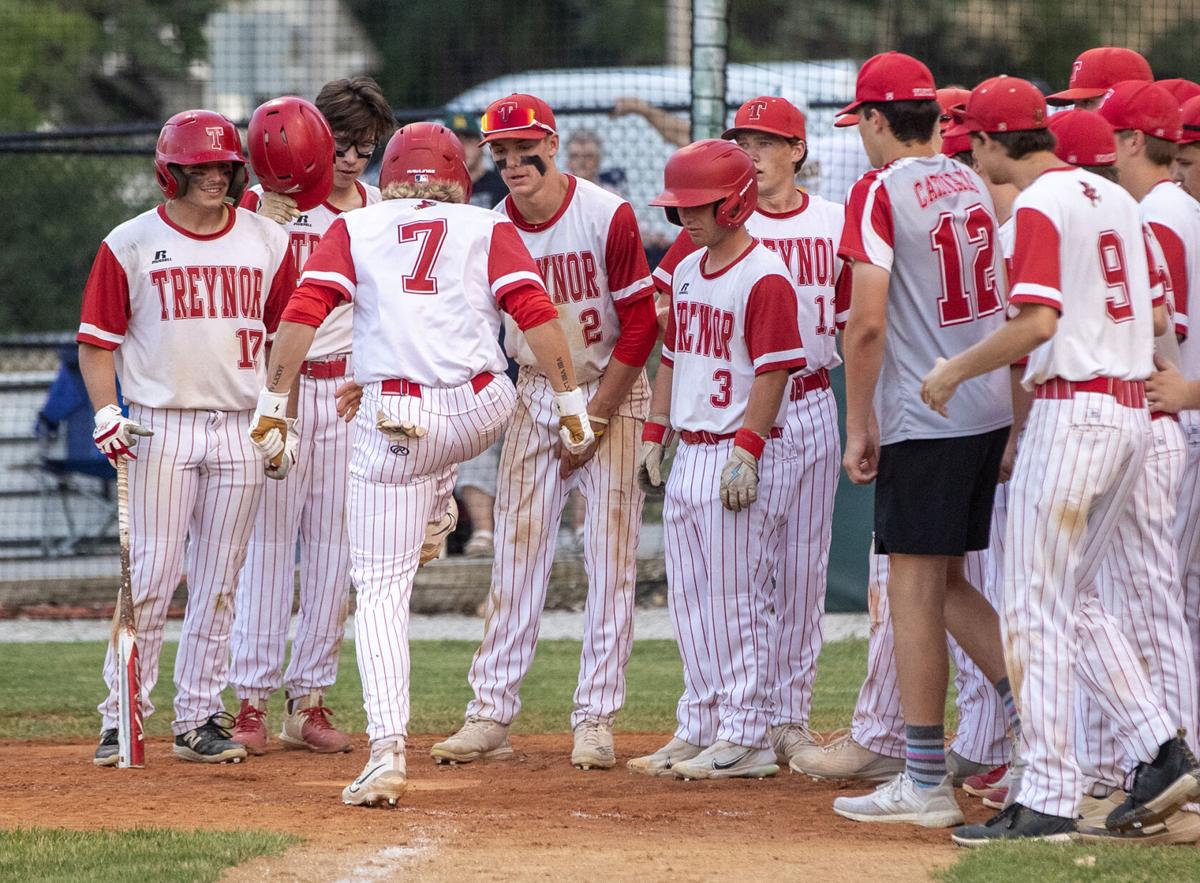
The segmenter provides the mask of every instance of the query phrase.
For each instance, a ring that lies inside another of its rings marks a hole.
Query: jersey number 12
[[[980,203],[969,207],[965,213],[942,212],[930,236],[932,247],[939,259],[943,291],[938,304],[941,327],[966,323],[999,311],[1002,307],[995,277],[995,228],[992,216]],[[964,258],[972,253],[969,266]]]

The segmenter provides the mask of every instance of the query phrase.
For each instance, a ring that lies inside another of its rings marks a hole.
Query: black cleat
[[[1072,819],[1044,814],[1014,802],[1001,812],[982,825],[966,825],[958,827],[952,834],[952,841],[962,847],[975,847],[997,842],[1016,840],[1031,840],[1066,843],[1072,840],[1076,831],[1076,822]]]
[[[98,766],[114,766],[118,764],[119,747],[118,728],[111,728],[103,731],[92,762]]]
[[[1185,742],[1181,730],[1179,735],[1162,745],[1155,759],[1149,763],[1141,763],[1135,768],[1133,787],[1125,802],[1110,813],[1106,820],[1106,827],[1111,831],[1124,833],[1159,824],[1175,813],[1185,804],[1200,799],[1200,766]]]
[[[213,715],[202,725],[175,737],[174,754],[181,759],[193,762],[206,763],[238,763],[247,757],[246,748],[240,743],[231,740],[231,729],[235,722],[234,716],[222,711]]]

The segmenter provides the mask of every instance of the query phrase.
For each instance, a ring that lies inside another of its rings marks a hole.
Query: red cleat
[[[323,703],[322,694],[314,692],[303,698],[288,698],[285,707],[285,715],[280,737],[281,741],[290,747],[307,749],[319,753],[349,752],[352,748],[349,736],[335,728],[327,718],[333,714]]]
[[[968,777],[963,783],[963,789],[974,796],[979,797],[985,797],[992,790],[1004,784],[1007,780],[1008,768],[1006,763],[983,774]]]
[[[248,699],[242,701],[240,710],[235,719],[234,727],[230,736],[231,740],[244,746],[247,752],[252,755],[261,755],[265,753],[267,741],[266,711],[253,706]]]

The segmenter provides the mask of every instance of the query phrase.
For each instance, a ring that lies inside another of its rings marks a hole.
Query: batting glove
[[[566,392],[555,392],[554,397],[554,407],[560,423],[559,436],[566,450],[572,454],[580,454],[594,442],[596,437],[587,413],[587,405],[582,389],[576,388]]]
[[[264,192],[257,206],[256,213],[276,222],[285,226],[300,215],[296,201],[289,196],[268,192]]]
[[[284,479],[297,461],[299,436],[296,426],[297,422],[296,418],[286,418],[287,432],[283,454],[278,466],[268,465],[265,471],[266,476],[271,479],[280,480]]]
[[[730,511],[739,512],[747,508],[757,499],[759,478],[758,473],[758,459],[765,445],[765,440],[758,434],[746,429],[740,429],[735,437],[735,441],[728,460],[722,470],[720,482],[720,498],[723,506]]]
[[[94,443],[114,467],[122,460],[132,460],[137,459],[132,449],[137,445],[137,437],[153,436],[154,432],[124,416],[117,404],[110,404],[96,412],[94,420],[95,424],[93,435]]]
[[[408,421],[390,418],[383,410],[377,410],[376,428],[392,442],[399,443],[412,439],[418,439],[424,437],[428,430],[424,427],[412,423]]]
[[[662,466],[667,444],[671,441],[668,437],[669,429],[664,423],[647,421],[643,429],[642,444],[637,461],[636,476],[640,487],[647,495],[662,496],[665,491],[662,473]]]
[[[285,450],[288,427],[285,417],[289,393],[274,393],[264,388],[260,393],[249,433],[249,437],[253,445],[266,459],[270,468],[279,469]]]

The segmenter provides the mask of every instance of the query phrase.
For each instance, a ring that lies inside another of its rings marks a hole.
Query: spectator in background
[[[601,171],[602,151],[602,144],[597,134],[589,130],[577,130],[566,140],[567,160],[567,171],[571,174],[595,184],[623,198],[627,198],[626,189],[626,174],[624,169],[617,168]]]
[[[466,163],[472,182],[471,204],[493,210],[508,194],[508,190],[500,175],[492,166],[481,147],[481,135],[476,117],[465,113],[453,113],[447,119],[445,125],[456,134],[463,146]]]
[[[660,135],[668,143],[676,147],[682,147],[691,142],[690,125],[687,119],[657,107],[638,97],[620,97],[615,100],[612,116],[618,117],[634,114],[643,117]]]

